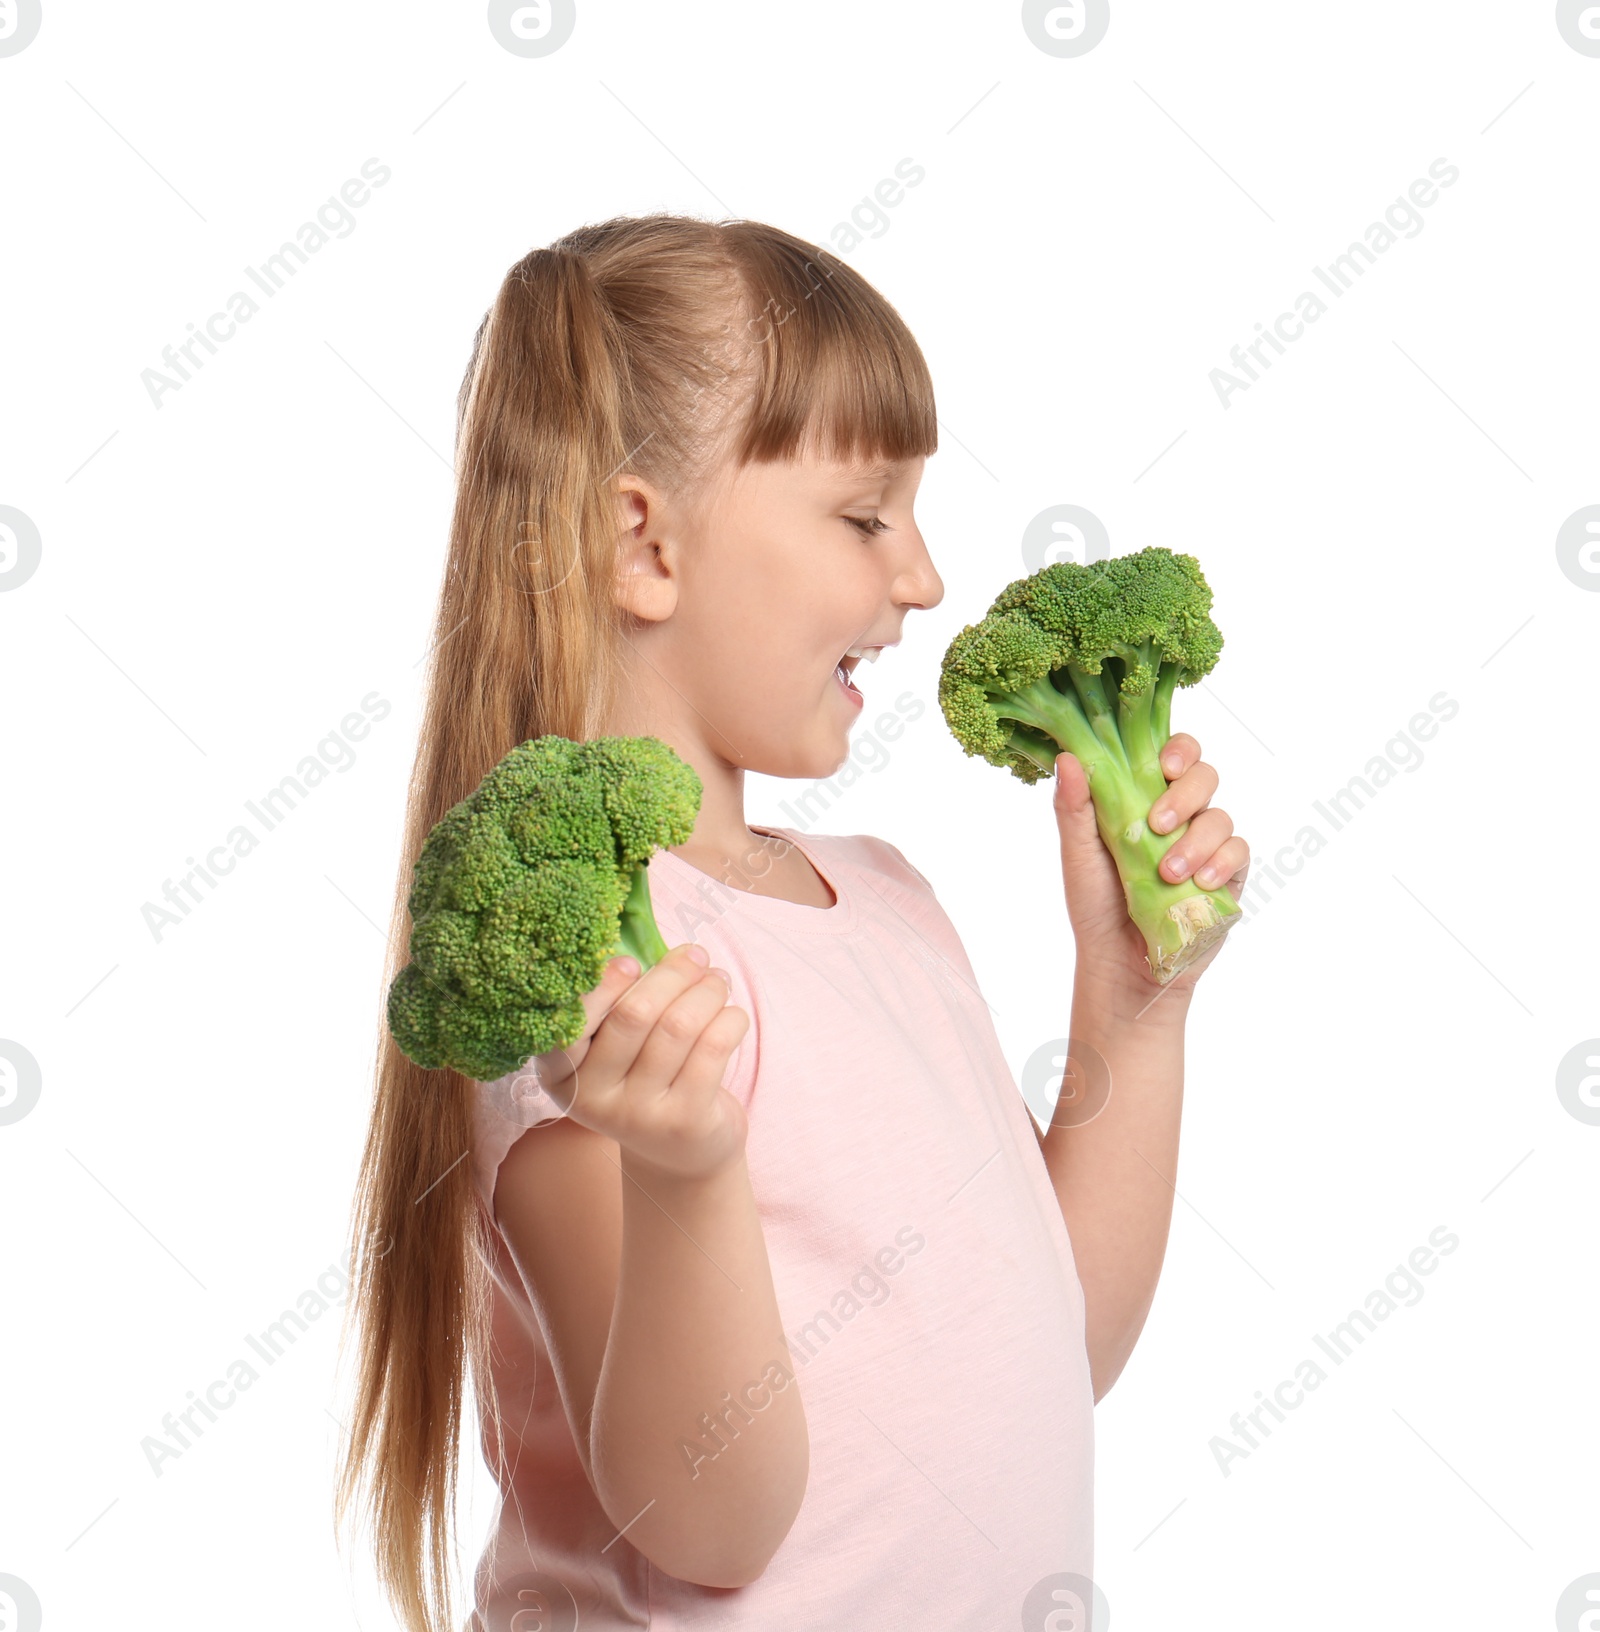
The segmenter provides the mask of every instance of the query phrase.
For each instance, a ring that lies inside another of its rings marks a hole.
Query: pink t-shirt
[[[504,1444],[484,1407],[483,1450],[505,1499],[477,1571],[472,1632],[607,1632],[628,1627],[663,1632],[837,1632],[852,1627],[978,1632],[1023,1625],[1023,1604],[1047,1576],[1092,1574],[1092,1398],[1082,1294],[1065,1226],[1032,1127],[958,936],[927,882],[892,845],[871,836],[809,836],[775,827],[816,865],[838,898],[827,910],[734,889],[664,851],[649,866],[653,908],[667,944],[698,940],[752,1019],[725,1081],[749,1113],[747,1158],[790,1352],[788,1368],[803,1400],[810,1442],[809,1482],[796,1521],[760,1579],[742,1588],[707,1588],[667,1575],[628,1542],[602,1510],[582,1470],[536,1315],[498,1228],[492,1234],[494,1382],[502,1402]],[[473,1159],[479,1193],[491,1213],[496,1170],[513,1142],[556,1108],[517,1073],[476,1089]],[[787,1379],[770,1372],[725,1408],[721,1439],[759,1430],[759,1409]]]

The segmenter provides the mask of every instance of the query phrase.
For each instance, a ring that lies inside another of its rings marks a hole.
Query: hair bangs
[[[746,236],[739,222],[722,226],[743,277],[748,308],[743,333],[754,358],[749,413],[733,451],[736,464],[780,461],[812,452],[840,462],[868,466],[928,456],[937,451],[937,420],[931,376],[920,348],[898,312],[851,267],[828,252],[767,230]]]

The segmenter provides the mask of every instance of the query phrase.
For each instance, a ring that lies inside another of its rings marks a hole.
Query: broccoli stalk
[[[947,722],[965,753],[982,757],[1031,783],[1053,772],[1056,755],[1065,750],[1080,759],[1088,779],[1099,831],[1118,869],[1129,914],[1145,938],[1149,967],[1162,985],[1195,961],[1243,916],[1227,890],[1203,890],[1190,879],[1174,884],[1160,878],[1159,862],[1185,829],[1159,836],[1148,829],[1147,813],[1168,787],[1158,759],[1170,733],[1171,702],[1176,686],[1196,684],[1215,664],[1223,639],[1210,618],[1210,591],[1193,558],[1152,549],[1086,567],[1062,562],[1006,587],[981,622],[961,630],[945,654],[939,697]]]
[[[665,958],[669,949],[661,935],[654,916],[647,876],[648,863],[640,863],[635,869],[621,912],[619,952],[629,954],[638,960],[643,971]]]

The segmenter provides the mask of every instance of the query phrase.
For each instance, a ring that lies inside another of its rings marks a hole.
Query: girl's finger
[[[1160,867],[1161,876],[1173,882],[1189,877],[1196,869],[1209,865],[1214,854],[1231,838],[1233,824],[1226,812],[1218,809],[1205,809],[1198,813],[1183,834],[1163,856]]]
[[[1156,834],[1171,832],[1205,806],[1218,786],[1219,778],[1215,769],[1205,762],[1196,762],[1176,780],[1151,808],[1149,826]]]
[[[673,1091],[693,1095],[708,1094],[720,1089],[729,1059],[749,1028],[749,1015],[745,1010],[730,1004],[722,1008],[702,1032],[684,1061],[672,1083]]]
[[[568,1046],[537,1057],[535,1062],[540,1085],[549,1091],[566,1082],[584,1062],[597,1026],[619,998],[640,976],[640,965],[632,956],[615,956],[607,962],[600,983],[581,998],[585,1019],[583,1030]]]
[[[594,1081],[617,1082],[627,1073],[663,1011],[705,972],[706,953],[687,944],[671,949],[665,958],[622,991],[596,1027],[584,1065],[584,1075]]]
[[[599,1022],[622,995],[640,978],[642,971],[638,961],[630,955],[613,956],[607,963],[600,983],[582,998],[586,1019],[584,1037],[591,1037]]]
[[[1200,746],[1194,737],[1186,733],[1179,733],[1172,736],[1161,750],[1161,768],[1169,780],[1173,780],[1199,761],[1201,752]]]
[[[630,1081],[662,1092],[671,1085],[703,1032],[728,1002],[728,985],[719,975],[708,972],[698,982],[683,992],[662,1012],[642,1046],[629,1072]]]
[[[1250,853],[1247,841],[1236,835],[1226,840],[1195,873],[1196,882],[1203,888],[1211,889],[1232,881],[1247,869]]]

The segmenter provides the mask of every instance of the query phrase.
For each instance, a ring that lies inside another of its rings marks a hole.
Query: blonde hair
[[[458,401],[455,502],[408,801],[382,995],[408,956],[411,871],[428,832],[514,745],[547,732],[581,739],[599,734],[620,682],[625,631],[612,592],[619,528],[612,481],[624,468],[669,491],[688,491],[716,465],[786,460],[810,448],[838,458],[900,459],[933,453],[938,441],[931,383],[921,351],[898,314],[856,271],[826,252],[767,224],[656,214],[586,225],[513,265],[478,330]],[[336,1530],[357,1506],[369,1523],[378,1576],[408,1632],[453,1630],[450,1571],[465,1374],[494,1409],[489,1363],[489,1217],[476,1198],[470,1154],[470,1081],[452,1072],[423,1070],[401,1054],[380,1018],[375,1093],[351,1220],[352,1289],[343,1338],[358,1334],[355,1395],[333,1499]]]

